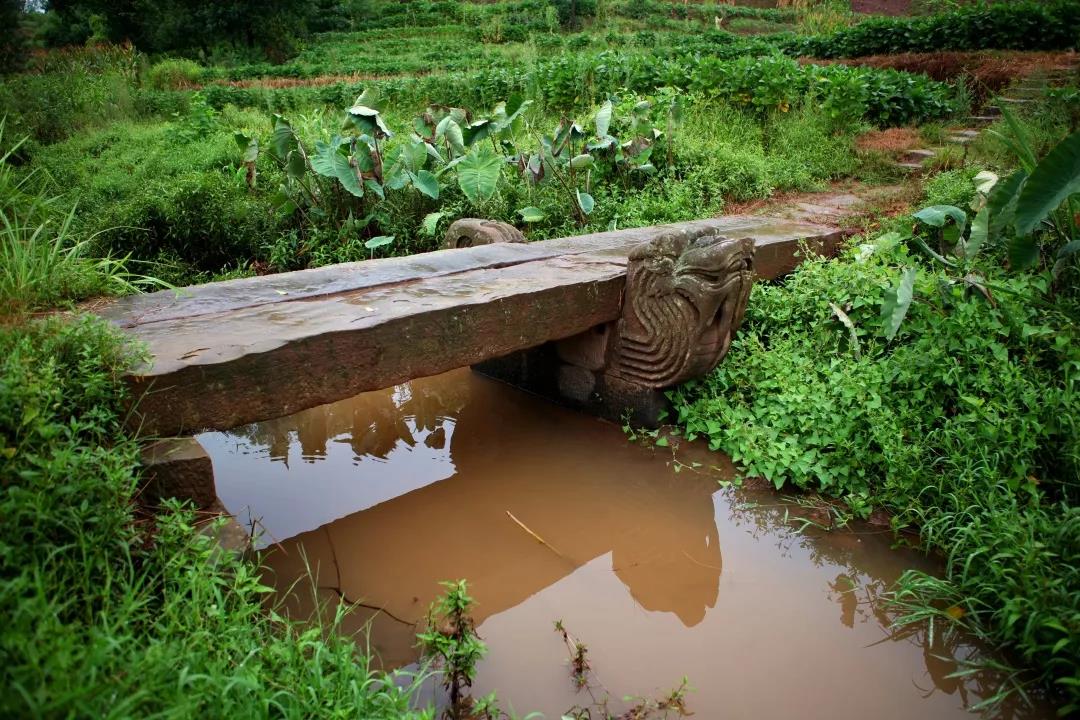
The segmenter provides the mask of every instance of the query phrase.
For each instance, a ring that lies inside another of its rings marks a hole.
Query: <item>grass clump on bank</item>
[[[301,631],[262,608],[265,591],[251,565],[216,548],[211,539],[194,531],[191,513],[174,507],[158,517],[140,517],[135,510],[138,450],[122,428],[123,389],[119,372],[131,359],[115,334],[89,318],[70,323],[52,319],[0,327],[0,534],[0,614],[5,619],[0,645],[0,716],[187,717],[423,717],[409,710],[410,685],[395,686],[393,678],[373,672],[351,641],[317,627]]]

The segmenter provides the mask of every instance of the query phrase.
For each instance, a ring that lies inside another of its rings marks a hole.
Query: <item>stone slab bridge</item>
[[[301,410],[465,366],[609,419],[655,425],[664,406],[664,389],[710,372],[724,355],[742,318],[753,279],[771,280],[789,272],[808,254],[834,255],[846,235],[838,228],[758,216],[726,216],[671,225],[621,230],[528,243],[513,227],[489,221],[461,220],[449,227],[444,250],[405,257],[381,259],[125,297],[98,311],[145,348],[148,360],[127,377],[135,403],[130,420],[144,438],[163,438],[143,453],[149,468],[145,501],[180,495],[206,507],[214,501],[211,463],[190,435],[286,416]]]

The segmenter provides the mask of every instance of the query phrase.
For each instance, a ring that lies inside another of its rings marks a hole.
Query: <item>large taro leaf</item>
[[[298,147],[298,141],[295,132],[288,121],[283,117],[279,115],[274,115],[274,126],[271,138],[271,148],[277,158],[284,160],[290,151]]]
[[[1006,178],[997,182],[990,191],[987,198],[987,206],[990,216],[989,220],[988,237],[990,241],[996,240],[1007,227],[1012,224],[1015,213],[1016,204],[1023,186],[1028,176],[1025,170],[1019,169]]]
[[[967,217],[964,211],[954,206],[948,205],[939,205],[925,208],[914,214],[915,218],[929,225],[939,228],[944,228],[947,222],[951,217],[962,234],[967,225]]]
[[[418,173],[410,175],[414,187],[422,193],[434,200],[438,200],[440,192],[439,183],[437,177],[427,170],[420,170]]]
[[[347,191],[357,197],[363,197],[364,191],[355,167],[354,168],[345,152],[347,146],[340,144],[337,138],[329,144],[321,141],[316,142],[316,152],[310,159],[311,167],[316,173],[325,177],[336,178]]]
[[[474,149],[465,156],[457,166],[458,183],[466,197],[472,202],[476,203],[490,199],[495,193],[504,161],[502,157],[486,146],[482,146]]]
[[[883,332],[887,340],[891,341],[896,335],[910,307],[913,297],[914,284],[917,274],[917,268],[909,268],[904,270],[903,274],[897,286],[886,290],[882,304],[881,311],[883,323]]]
[[[1030,233],[1071,195],[1080,192],[1080,132],[1075,132],[1057,145],[1037,164],[1024,186],[1017,201],[1014,224],[1017,235],[1022,236]]]
[[[613,111],[612,103],[609,99],[601,107],[595,116],[596,134],[597,138],[603,138],[607,136],[609,129]]]
[[[376,137],[390,138],[394,135],[382,118],[378,110],[363,105],[357,104],[348,109],[349,118],[354,127],[363,133],[368,133]]]

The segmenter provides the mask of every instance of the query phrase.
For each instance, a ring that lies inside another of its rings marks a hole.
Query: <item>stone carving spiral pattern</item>
[[[658,390],[709,373],[727,352],[733,334],[743,319],[753,279],[754,241],[748,238],[736,240],[710,234],[694,237],[683,231],[672,231],[634,249],[630,254],[622,317],[618,322],[605,373],[629,382]]]

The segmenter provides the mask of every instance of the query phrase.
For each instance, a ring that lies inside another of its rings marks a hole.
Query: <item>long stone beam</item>
[[[755,276],[769,280],[790,271],[800,260],[803,249],[831,256],[844,236],[835,228],[755,216],[729,216],[672,225],[609,232],[523,244],[494,244],[222,282],[120,299],[100,313],[122,328],[148,351],[149,361],[128,377],[137,402],[132,420],[149,436],[179,436],[274,418],[367,391],[477,363],[580,334],[620,318],[629,251],[675,229],[693,234],[710,233],[755,240]]]

